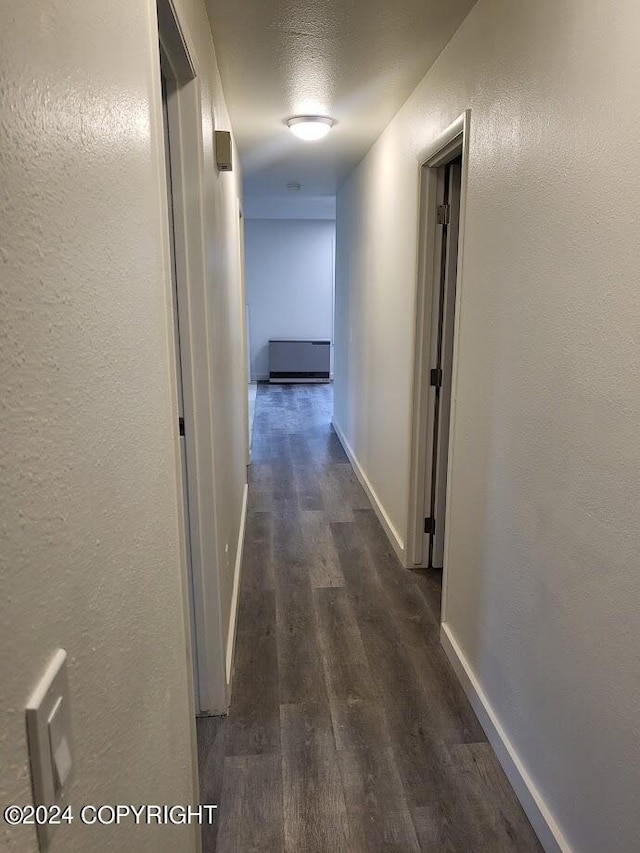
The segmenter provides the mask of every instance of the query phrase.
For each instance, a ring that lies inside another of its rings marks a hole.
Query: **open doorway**
[[[191,671],[195,711],[199,714],[225,713],[229,709],[220,592],[220,558],[215,509],[215,491],[212,434],[213,401],[210,377],[211,359],[209,320],[211,312],[205,285],[206,279],[203,125],[203,108],[200,84],[190,39],[182,28],[171,0],[157,0],[161,94],[158,105],[158,137],[162,144],[167,193],[167,235],[171,292],[168,306],[173,334],[169,345],[175,354],[175,413],[179,444],[176,454],[180,511],[183,518],[182,532],[183,595]]]
[[[246,205],[245,230],[246,288],[248,308],[248,332],[251,380],[258,383],[265,382],[282,385],[304,383],[329,383],[332,377],[333,363],[335,221],[335,209],[328,211],[326,205],[316,204],[317,199],[298,199],[298,209],[292,200],[281,208],[273,204],[270,209],[255,203]]]
[[[425,504],[427,511],[425,515],[423,552],[426,556],[427,568],[443,569],[446,502],[453,360],[453,339],[455,324],[455,311],[462,156],[458,157],[437,169],[438,189],[436,203],[438,230],[435,251],[436,270],[439,274],[434,286],[430,333],[431,351],[429,382],[432,392],[429,396],[427,427],[427,468]]]
[[[160,45],[163,126],[169,236],[173,315],[174,347],[176,361],[177,411],[180,441],[180,451],[184,528],[184,537],[189,609],[189,625],[191,637],[194,686],[196,708],[200,708],[198,668],[198,647],[195,626],[195,602],[191,539],[191,517],[189,497],[189,468],[194,468],[189,463],[185,432],[184,367],[184,343],[188,331],[185,323],[181,331],[180,314],[180,298],[178,288],[178,273],[176,263],[176,208],[173,197],[179,191],[172,173],[172,138],[174,162],[178,159],[179,152],[175,150],[179,144],[179,128],[175,128],[169,116],[169,103],[176,98],[177,86],[176,73],[162,44]]]
[[[443,622],[446,591],[447,501],[454,416],[456,346],[463,232],[464,195],[469,114],[465,113],[426,150],[420,172],[421,190],[419,262],[417,298],[411,469],[407,539],[407,564],[443,570]]]

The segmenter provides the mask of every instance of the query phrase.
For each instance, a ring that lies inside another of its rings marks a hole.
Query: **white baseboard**
[[[490,704],[480,684],[447,624],[443,623],[441,627],[441,643],[452,665],[496,755],[539,839],[546,853],[572,853],[572,849],[564,836],[540,792],[529,775],[523,763],[506,734],[494,710]]]
[[[332,417],[332,424],[359,480],[367,495],[380,522],[383,527],[398,558],[403,566],[405,565],[405,552],[404,543],[390,519],[351,447],[338,423]]]
[[[242,561],[246,526],[248,497],[248,483],[244,484],[241,516],[234,571],[234,578],[226,653],[226,674],[227,688],[230,683],[234,656],[238,604]]]

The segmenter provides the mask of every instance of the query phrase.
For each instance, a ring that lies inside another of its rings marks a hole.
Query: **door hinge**
[[[450,205],[448,204],[437,205],[437,225],[448,225],[450,221]]]
[[[424,519],[424,533],[431,534],[435,533],[435,517],[429,517]]]
[[[440,388],[442,384],[442,369],[436,368],[430,370],[430,386],[437,388]]]
[[[185,433],[184,422],[184,417],[179,417],[179,435],[184,437]]]

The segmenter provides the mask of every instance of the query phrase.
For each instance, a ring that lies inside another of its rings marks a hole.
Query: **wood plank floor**
[[[407,851],[487,853],[540,851],[540,846],[438,642],[441,577],[434,571],[409,571],[401,568],[330,424],[332,386],[259,386],[256,407],[232,701],[229,716],[197,720],[202,803],[219,803],[217,824],[203,831],[204,853],[384,853]]]

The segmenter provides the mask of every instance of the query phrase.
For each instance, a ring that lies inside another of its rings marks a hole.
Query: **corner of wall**
[[[476,675],[454,636],[447,622],[441,624],[441,642],[446,654],[495,753],[498,760],[514,790],[546,853],[572,853],[572,849],[563,834],[542,795],[529,774],[515,748],[508,737],[502,724],[484,691]]]
[[[348,441],[334,414],[332,418],[332,425],[366,494],[369,499],[376,514],[402,566],[406,566],[406,558],[404,542],[391,520],[382,503]]]

